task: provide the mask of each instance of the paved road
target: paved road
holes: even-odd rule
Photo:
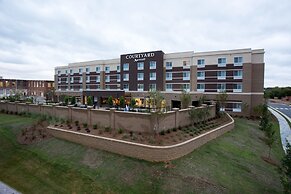
[[[8,186],[2,182],[0,180],[0,194],[20,194],[20,193]]]
[[[273,103],[268,103],[268,105],[283,113],[289,117],[290,119],[291,117],[291,106],[285,105],[287,104]]]
[[[291,145],[291,130],[288,123],[284,117],[274,110],[270,108],[268,108],[273,115],[278,119],[280,127],[280,132],[282,145],[285,152],[286,154],[286,150],[287,140]]]

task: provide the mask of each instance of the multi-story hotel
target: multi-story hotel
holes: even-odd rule
[[[259,49],[255,50],[249,49],[238,49],[236,50],[230,50],[203,52],[193,52],[163,53],[163,51],[153,51],[140,53],[126,54],[122,54],[119,58],[107,60],[100,60],[72,63],[65,66],[60,66],[55,68],[55,82],[56,92],[58,96],[65,95],[76,96],[79,101],[86,103],[87,96],[92,96],[95,102],[102,105],[110,95],[115,98],[122,96],[137,99],[140,106],[144,106],[150,90],[157,90],[161,91],[166,101],[167,106],[171,108],[176,107],[180,107],[181,103],[180,99],[181,91],[186,90],[191,94],[192,100],[192,105],[196,105],[199,99],[203,96],[209,100],[215,100],[218,93],[226,90],[228,96],[225,110],[231,113],[236,114],[251,115],[254,107],[263,102],[264,70],[264,49]]]
[[[54,89],[54,81],[40,80],[26,80],[10,79],[6,79],[0,78],[0,97],[4,97],[16,94],[16,93],[20,93],[24,96],[34,96],[45,97],[46,93]]]

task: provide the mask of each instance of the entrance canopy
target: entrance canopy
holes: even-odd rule
[[[111,96],[114,98],[120,98],[121,96],[125,96],[125,91],[123,90],[85,90],[87,91],[83,91],[83,96],[88,96],[103,97],[105,98]]]

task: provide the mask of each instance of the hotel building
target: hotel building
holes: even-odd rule
[[[45,97],[46,93],[54,89],[54,81],[42,80],[26,80],[10,79],[6,79],[0,78],[0,97],[5,97],[16,94],[17,93],[21,94],[24,96],[32,96]]]
[[[153,51],[140,53],[122,54],[120,58],[105,60],[86,61],[86,62],[71,63],[66,66],[60,66],[55,68],[55,82],[56,94],[59,96],[63,95],[76,96],[82,103],[86,103],[87,96],[92,96],[95,102],[101,105],[110,96],[117,98],[121,96],[137,99],[141,106],[145,105],[145,100],[148,96],[148,91],[153,90],[157,90],[161,91],[169,108],[177,107],[181,106],[180,98],[182,89],[188,91],[191,95],[192,101],[192,105],[197,105],[199,99],[203,96],[209,100],[215,100],[217,95],[222,91],[226,91],[228,97],[225,110],[233,114],[240,115],[249,115],[253,114],[253,107],[263,102],[264,78],[264,49],[238,49],[236,50],[230,50],[203,52],[188,52],[166,53],[162,51]]]

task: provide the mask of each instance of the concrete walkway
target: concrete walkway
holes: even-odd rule
[[[0,180],[0,194],[20,194],[20,193],[8,186],[2,182]]]
[[[283,148],[286,154],[286,150],[287,140],[291,145],[291,130],[288,123],[284,117],[277,112],[271,108],[270,107],[268,108],[271,113],[278,119],[280,128],[280,132],[282,144]]]

